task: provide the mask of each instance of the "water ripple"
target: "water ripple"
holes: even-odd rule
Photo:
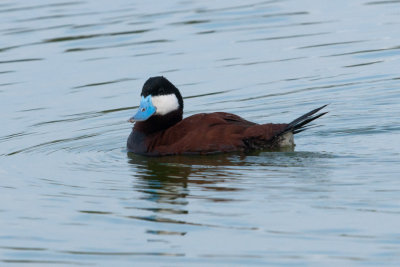
[[[144,33],[150,31],[150,29],[144,29],[142,30],[127,31],[119,32],[103,33],[87,35],[71,36],[60,37],[49,39],[47,39],[43,41],[44,43],[59,42],[71,41],[84,39],[88,39],[102,37],[109,37],[113,36],[124,35],[139,34]]]
[[[83,3],[82,1],[71,1],[73,2],[69,2],[53,3],[51,4],[47,3],[43,5],[36,5],[30,6],[18,7],[12,8],[0,9],[0,13],[4,13],[17,12],[26,10],[43,9],[41,8],[56,7],[66,6],[75,5],[73,6]]]
[[[0,61],[0,64],[15,63],[20,63],[34,61],[41,61],[45,59],[41,58],[26,58],[24,59],[20,59],[10,60]]]
[[[244,42],[248,42],[265,41],[278,40],[285,39],[300,38],[313,36],[317,36],[329,34],[329,32],[320,32],[318,33],[300,34],[291,35],[281,36],[277,36],[261,38],[250,39],[244,40],[240,40],[238,41],[239,43]]]

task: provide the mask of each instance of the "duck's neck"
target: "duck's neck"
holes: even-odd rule
[[[155,115],[151,117],[147,120],[146,121],[136,122],[133,129],[137,131],[139,131],[147,135],[153,133],[161,131],[166,129],[174,125],[180,121],[182,120],[183,115],[183,111],[184,110],[180,109],[179,110],[173,111],[165,115]]]

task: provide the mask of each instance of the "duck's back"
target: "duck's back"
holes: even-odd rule
[[[205,114],[204,113],[193,115],[164,130],[153,133],[149,135],[143,136],[139,133],[135,133],[135,128],[130,135],[136,135],[144,137],[135,141],[130,137],[128,141],[128,146],[133,152],[151,155],[197,154],[204,154],[250,150],[261,148],[268,148],[274,146],[274,137],[286,128],[288,124],[265,124],[261,125],[253,123],[233,114],[220,112]]]

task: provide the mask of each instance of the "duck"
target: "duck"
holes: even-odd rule
[[[259,124],[246,120],[235,114],[223,112],[201,113],[182,118],[184,105],[182,95],[176,86],[163,76],[150,77],[144,84],[141,93],[140,105],[137,111],[128,121],[134,124],[131,132],[127,140],[127,151],[136,154],[148,156],[191,155],[195,154],[202,155],[233,152],[248,152],[258,150],[274,150],[286,147],[294,147],[294,135],[303,131],[308,128],[310,122],[326,114],[328,112],[318,112],[328,105],[316,108],[288,123],[273,123]]]

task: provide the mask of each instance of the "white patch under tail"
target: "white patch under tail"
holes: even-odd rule
[[[179,107],[179,103],[177,98],[175,94],[171,94],[167,95],[151,96],[152,102],[153,104],[156,109],[156,115],[163,115],[167,114],[172,111],[177,110]]]
[[[279,144],[280,147],[290,147],[295,146],[294,141],[294,136],[292,132],[288,132],[286,133],[280,137]]]

